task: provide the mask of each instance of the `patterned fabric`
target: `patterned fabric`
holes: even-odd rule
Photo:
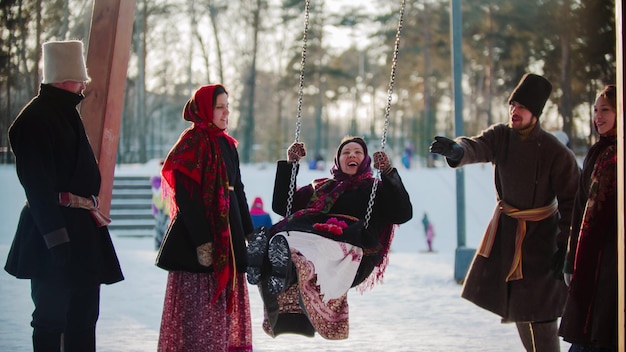
[[[276,304],[279,314],[286,314],[301,315],[305,314],[300,305],[299,296],[299,292],[298,285],[292,285],[276,296]],[[277,336],[276,332],[272,329],[272,325],[269,319],[267,310],[264,310],[264,319],[262,325],[263,330],[271,337],[275,337]]]
[[[175,199],[174,188],[176,184],[175,171],[180,172],[190,179],[200,187],[201,202],[205,205],[206,217],[211,229],[215,229],[214,238],[214,249],[213,266],[217,281],[217,287],[211,300],[214,304],[235,274],[229,226],[229,186],[226,168],[217,142],[218,137],[223,136],[233,145],[237,144],[236,140],[213,124],[213,92],[218,85],[207,85],[198,89],[186,104],[183,113],[183,119],[192,122],[192,126],[185,131],[169,153],[164,163],[162,170],[164,195],[168,200],[171,218],[174,218],[178,210]],[[189,191],[195,187],[191,186],[186,187]],[[233,304],[232,296],[228,308]]]
[[[324,338],[332,340],[348,339],[349,329],[349,309],[347,297],[347,293],[343,294],[341,297],[324,302],[323,297],[320,293],[320,288],[316,283],[317,279],[314,264],[294,249],[291,253],[291,258],[296,268],[298,279],[298,283],[292,285],[277,296],[278,305],[281,313],[305,314],[317,333]],[[263,330],[271,336],[275,336],[270,323],[266,314],[263,323]]]
[[[574,265],[574,270],[570,292],[582,306],[587,307],[592,305],[594,291],[588,287],[596,287],[599,269],[597,266],[602,256],[608,254],[602,253],[606,243],[610,242],[609,237],[615,234],[602,229],[605,225],[614,222],[617,210],[617,155],[616,146],[613,145],[605,149],[604,153],[598,158],[592,174],[588,200],[585,209],[581,226]],[[591,312],[588,312],[587,319],[591,319]]]
[[[96,223],[98,227],[102,227],[106,226],[111,222],[110,218],[100,211],[99,206],[99,199],[97,196],[93,196],[90,198],[81,197],[73,194],[69,192],[60,192],[59,195],[59,204],[66,207],[79,208],[89,210],[90,214]]]
[[[212,296],[217,289],[217,281],[213,274],[182,272],[184,271],[173,271],[168,274],[166,291],[158,345],[158,352],[219,352],[252,351],[252,332],[247,287],[243,274],[237,274],[235,290],[231,291],[230,285],[226,290],[228,295],[235,297],[235,305],[231,314],[226,311],[227,305],[225,294],[220,294],[217,300],[212,304]]]
[[[290,231],[285,237],[289,243],[289,247],[293,253],[291,256],[297,255],[306,258],[307,262],[311,263],[315,276],[313,283],[319,290],[319,294],[323,299],[324,303],[342,296],[348,292],[355,277],[363,256],[363,249],[348,243],[340,242],[318,236],[319,235],[298,231]]]
[[[556,198],[550,205],[543,207],[534,209],[520,210],[511,206],[504,201],[500,200],[496,206],[492,218],[489,223],[477,253],[483,257],[488,258],[491,252],[497,231],[499,219],[502,213],[517,220],[518,224],[516,231],[515,242],[515,249],[510,270],[505,281],[518,280],[523,279],[522,266],[522,246],[524,238],[526,234],[526,221],[539,221],[552,216],[558,211],[558,204]]]
[[[324,302],[323,297],[320,293],[320,289],[316,282],[315,269],[313,263],[297,253],[292,252],[292,259],[297,269],[299,284],[299,291],[303,306],[311,323],[322,337],[333,340],[344,339],[348,338],[349,324],[349,309],[347,297],[347,293],[343,294],[341,297]]]
[[[565,272],[572,274],[569,294],[559,329],[559,334],[566,341],[574,344],[617,350],[618,343],[618,250],[618,225],[616,219],[618,215],[616,186],[617,168],[617,137],[614,129],[608,133],[600,136],[600,140],[590,148],[585,158],[573,216]]]

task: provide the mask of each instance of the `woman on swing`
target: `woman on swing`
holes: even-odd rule
[[[348,337],[348,312],[347,291],[356,286],[362,292],[381,281],[388,259],[388,255],[395,225],[404,223],[412,219],[412,206],[408,194],[396,169],[391,166],[389,159],[384,152],[374,152],[374,167],[382,172],[372,207],[368,208],[374,180],[366,143],[363,138],[350,136],[344,138],[339,145],[331,172],[332,178],[318,179],[296,190],[292,197],[290,214],[272,227],[254,234],[248,243],[248,282],[258,286],[264,302],[265,313],[263,330],[273,337],[283,333],[295,333],[313,337],[315,332],[328,339],[344,339]],[[278,161],[272,205],[274,212],[283,216],[287,215],[292,165],[306,155],[304,143],[295,142],[287,150],[287,161]],[[369,212],[369,223],[365,220]]]

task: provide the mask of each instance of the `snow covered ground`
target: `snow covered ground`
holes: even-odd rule
[[[328,341],[318,336],[311,338],[295,335],[283,335],[273,339],[261,330],[262,308],[256,287],[249,285],[252,311],[254,350],[262,352],[277,351],[501,351],[524,351],[514,325],[500,323],[499,317],[476,306],[460,297],[461,286],[454,281],[455,250],[457,246],[455,171],[447,167],[429,169],[417,167],[410,170],[401,169],[400,173],[410,194],[414,209],[414,218],[397,230],[384,283],[363,295],[350,291],[350,337],[342,341]],[[156,252],[153,248],[153,239],[121,237],[113,233],[113,239],[126,279],[121,283],[101,287],[101,310],[97,333],[97,351],[108,352],[156,351],[166,277],[166,272],[154,266]],[[30,297],[29,281],[16,279],[2,271],[0,275],[0,351],[15,352],[32,350],[30,320],[33,307]],[[468,247],[476,248],[495,204],[493,184],[493,171],[490,165],[471,165],[464,168],[466,195],[466,242]],[[0,264],[4,266],[19,214],[25,198],[12,165],[0,165],[1,200],[0,205]],[[249,203],[255,196],[262,196],[269,211],[275,170],[273,164],[242,165],[242,173]],[[154,174],[158,172],[157,162],[144,165],[124,165],[117,168],[116,174]],[[435,228],[434,253],[428,253],[421,220],[426,211]],[[329,171],[313,171],[302,168],[298,184],[329,175]],[[562,341],[561,350],[566,352],[570,345]],[[280,218],[275,214],[271,214],[275,221]]]

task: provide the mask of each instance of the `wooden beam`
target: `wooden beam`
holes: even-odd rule
[[[86,131],[98,162],[102,177],[100,192],[100,208],[105,214],[109,214],[111,202],[114,174],[124,101],[124,95],[127,71],[133,27],[133,22],[135,7],[135,0],[94,0],[86,64],[91,81],[85,92],[86,97],[82,103],[80,109],[84,122]]]

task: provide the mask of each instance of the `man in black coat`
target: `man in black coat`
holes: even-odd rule
[[[79,41],[54,41],[43,44],[43,79],[39,93],[22,110],[9,128],[10,145],[15,156],[18,177],[25,191],[27,201],[21,213],[16,233],[7,260],[5,271],[18,278],[31,280],[31,294],[35,307],[32,317],[34,351],[76,351],[95,351],[95,332],[100,300],[100,283],[111,284],[123,280],[123,275],[106,225],[111,221],[98,210],[98,197],[101,180],[100,172],[81,119],[76,107],[84,97],[83,92],[89,80],[83,57],[83,44]]]

